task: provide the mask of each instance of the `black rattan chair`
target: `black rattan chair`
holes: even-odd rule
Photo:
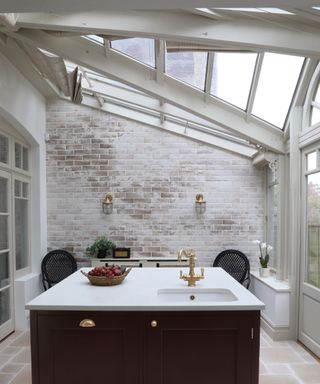
[[[216,258],[213,263],[213,267],[221,267],[240,283],[249,289],[250,281],[250,264],[248,259],[242,252],[237,250],[229,249],[230,250],[225,250],[220,253]]]
[[[44,290],[46,290],[61,281],[65,278],[70,275],[77,270],[77,264],[75,258],[68,252],[64,250],[51,250],[43,259],[41,265],[42,279]]]

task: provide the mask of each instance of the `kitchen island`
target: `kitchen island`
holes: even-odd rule
[[[32,361],[32,384],[86,384],[91,382],[97,384],[192,384],[258,384],[259,354],[260,311],[265,305],[220,268],[205,268],[205,279],[198,282],[196,287],[188,287],[185,281],[179,280],[179,268],[134,268],[121,285],[108,287],[92,286],[79,271],[28,303],[26,308],[30,309]]]

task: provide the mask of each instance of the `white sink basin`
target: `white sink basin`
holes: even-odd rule
[[[208,302],[206,303],[215,302],[227,302],[234,301],[238,300],[236,296],[228,289],[220,288],[187,288],[178,288],[158,289],[158,297],[161,301],[168,302],[182,302],[189,303]]]

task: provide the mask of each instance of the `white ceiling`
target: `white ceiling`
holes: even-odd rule
[[[187,9],[203,7],[300,7],[308,7],[320,5],[320,0],[249,0],[201,0],[146,0],[58,0],[1,0],[0,5],[0,12],[35,12],[39,11],[46,12],[78,12],[94,10],[111,9]]]
[[[188,114],[194,114],[193,120],[201,119],[202,129],[187,129],[189,135],[198,140],[208,142],[220,140],[220,146],[229,149],[228,138],[220,136],[226,129],[232,136],[232,150],[251,157],[253,143],[279,153],[284,151],[283,138],[289,135],[251,116],[250,112],[238,111],[200,91],[164,75],[164,45],[166,40],[194,42],[200,44],[243,50],[252,50],[259,53],[264,51],[310,57],[308,64],[301,79],[300,106],[303,101],[307,86],[320,56],[320,11],[310,8],[320,4],[313,0],[243,0],[205,0],[201,2],[193,0],[161,0],[161,12],[158,0],[42,0],[0,0],[0,51],[47,97],[63,97],[50,81],[50,77],[42,75],[17,43],[27,44],[49,51],[82,67],[90,69],[110,79],[117,80],[150,96],[149,104],[153,106],[157,100],[156,111],[160,117],[141,113],[137,101],[125,96],[126,105],[116,102],[114,96],[115,90],[111,90],[106,103],[94,86],[84,98],[84,104],[181,134],[186,135],[186,126],[192,122]],[[146,37],[155,39],[157,49],[155,69],[150,69],[106,47],[102,48],[80,37],[80,35],[100,34],[106,36]],[[293,14],[255,13],[243,11],[215,10],[208,12],[193,9],[206,7],[213,8],[218,7],[277,7]],[[182,128],[169,121],[170,115],[187,122]],[[130,114],[128,102],[132,104]],[[173,7],[174,11],[164,10]]]

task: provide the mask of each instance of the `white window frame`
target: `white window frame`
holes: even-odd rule
[[[12,203],[13,211],[12,240],[13,248],[15,257],[14,262],[16,277],[19,277],[31,272],[31,178],[22,175],[14,174],[12,176],[12,199],[13,199]],[[28,247],[27,266],[23,268],[18,270],[16,264],[16,248],[15,217],[15,180],[28,184],[28,219]]]
[[[301,263],[302,277],[304,282],[308,284],[307,279],[308,264],[307,266],[308,258],[308,233],[307,210],[307,178],[308,176],[316,173],[320,173],[320,142],[314,144],[303,149],[302,154],[302,208],[302,216],[303,220],[302,225],[302,241],[301,248],[303,253],[303,257],[301,259]],[[317,155],[316,164],[316,168],[312,170],[308,171],[307,168],[307,155],[315,151]]]
[[[11,177],[11,190],[10,203],[12,211],[12,218],[9,229],[10,233],[10,240],[12,253],[11,253],[14,276],[14,278],[18,278],[31,272],[31,247],[32,229],[31,225],[32,201],[32,177],[30,164],[31,164],[30,146],[17,135],[9,133],[5,126],[0,126],[0,134],[8,138],[9,142],[9,149],[8,164],[0,162],[0,169],[9,173]],[[28,236],[28,262],[26,267],[16,271],[15,230],[15,205],[14,182],[16,180],[27,182],[29,185],[28,224],[29,231]],[[28,152],[28,171],[15,167],[15,143],[19,144],[23,147],[27,148]]]

